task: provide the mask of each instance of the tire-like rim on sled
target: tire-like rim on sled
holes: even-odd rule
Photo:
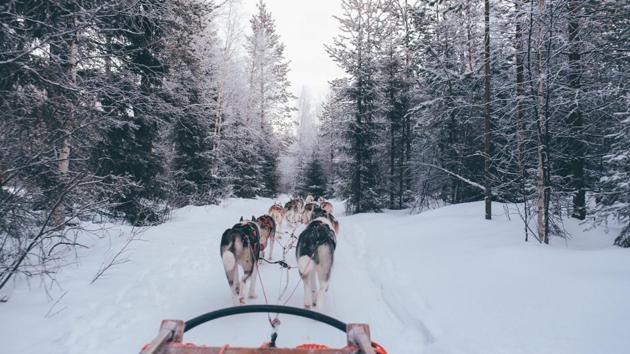
[[[184,333],[204,323],[220,318],[234,315],[250,313],[279,313],[293,315],[310,319],[327,324],[345,333],[347,330],[347,324],[329,316],[316,312],[300,308],[278,305],[246,305],[226,308],[204,314],[189,320],[185,322]]]

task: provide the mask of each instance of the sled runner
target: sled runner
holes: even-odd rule
[[[143,348],[139,354],[388,354],[381,346],[371,341],[368,324],[347,324],[323,314],[299,308],[276,305],[246,305],[222,309],[202,315],[185,322],[180,320],[163,320],[157,337]],[[338,329],[347,334],[347,345],[342,348],[332,348],[319,344],[304,344],[294,348],[275,348],[276,333],[272,334],[271,342],[265,343],[259,348],[234,347],[226,345],[216,347],[197,345],[183,342],[183,334],[199,325],[219,318],[238,314],[251,313],[280,313],[294,315],[319,321]]]

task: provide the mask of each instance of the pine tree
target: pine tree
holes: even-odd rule
[[[173,176],[174,182],[177,187],[176,192],[180,196],[179,205],[184,205],[189,203],[198,204],[207,204],[213,201],[211,193],[219,187],[215,184],[216,180],[213,176],[211,170],[213,158],[212,151],[212,145],[209,134],[211,128],[196,116],[191,114],[180,118],[175,123],[173,134],[175,154],[173,161]]]
[[[388,44],[381,49],[381,81],[383,81],[382,104],[389,134],[389,142],[387,148],[389,164],[388,178],[389,208],[396,209],[401,209],[408,206],[410,202],[411,189],[413,182],[410,167],[414,134],[412,130],[415,124],[415,114],[411,111],[412,105],[414,75],[413,70],[417,55],[413,44],[416,40],[413,25],[416,4],[407,0],[393,0],[384,3],[386,32],[390,34],[384,40]]]
[[[323,167],[316,154],[312,154],[310,161],[306,165],[297,188],[297,192],[303,195],[311,194],[315,197],[326,196],[326,191],[327,181]]]
[[[280,38],[276,31],[275,23],[263,0],[259,0],[257,7],[258,11],[250,20],[252,34],[246,38],[246,49],[248,57],[249,97],[248,114],[245,121],[247,125],[259,125],[262,129],[264,124],[268,124],[273,127],[274,133],[281,137],[291,134],[292,126],[291,114],[293,110],[289,102],[295,98],[289,91],[290,84],[288,80],[289,63],[284,57],[284,44],[280,43]]]
[[[289,82],[287,76],[289,69],[289,64],[284,57],[284,47],[276,31],[274,21],[264,2],[260,0],[257,5],[258,12],[254,14],[250,21],[252,32],[246,39],[247,62],[249,92],[247,111],[245,115],[245,125],[259,135],[258,142],[262,160],[260,164],[263,173],[258,175],[259,183],[263,186],[260,191],[262,196],[274,197],[277,193],[279,175],[277,171],[278,161],[281,149],[285,148],[285,143],[291,134],[292,125],[291,114],[293,110],[289,102],[295,97],[289,92]]]
[[[601,219],[606,219],[610,217],[617,219],[621,226],[621,230],[619,234],[615,239],[614,244],[626,248],[630,247],[630,135],[630,120],[626,111],[624,115],[626,118],[620,121],[616,131],[609,136],[613,139],[612,149],[608,155],[604,156],[607,173],[601,180],[603,189],[600,195],[601,199],[599,209],[596,215]]]
[[[265,187],[262,183],[263,177],[263,166],[258,145],[259,141],[252,131],[241,122],[237,120],[226,127],[223,139],[225,144],[223,157],[225,159],[221,165],[225,167],[225,171],[220,171],[226,176],[229,187],[231,185],[232,192],[236,197],[247,198],[254,198],[262,194]]]
[[[214,203],[223,193],[222,181],[213,169],[216,161],[215,142],[218,138],[214,124],[221,124],[215,120],[218,109],[215,61],[213,57],[217,46],[216,34],[211,26],[214,9],[206,4],[186,2],[180,21],[181,30],[174,33],[168,42],[169,53],[169,73],[165,78],[165,99],[177,109],[171,110],[170,118],[173,125],[172,138],[174,143],[170,177],[175,188],[172,192],[171,200],[175,200],[176,205]]]
[[[260,137],[257,140],[258,153],[261,170],[260,176],[262,184],[260,195],[265,197],[274,198],[278,192],[279,182],[278,165],[280,152],[278,145],[272,142],[276,140],[269,137],[274,137],[271,127],[265,126]]]
[[[345,135],[353,118],[352,102],[348,99],[347,92],[349,87],[349,83],[347,79],[337,79],[330,82],[330,90],[324,103],[319,118],[320,123],[318,141],[319,151],[328,183],[327,191],[327,195],[332,196],[339,196],[343,195],[343,189],[344,181],[349,178],[346,161],[348,160],[347,152],[349,151],[347,139],[345,139]]]
[[[117,180],[118,185],[127,182],[114,198],[117,203],[115,210],[134,224],[153,224],[161,221],[162,213],[154,208],[154,203],[165,196],[165,184],[158,182],[159,176],[165,171],[161,161],[164,157],[156,151],[155,146],[159,133],[159,122],[162,120],[159,99],[156,93],[166,72],[166,63],[161,56],[159,43],[164,39],[166,26],[169,18],[164,8],[148,0],[136,3],[137,11],[123,13],[123,18],[112,18],[111,21],[125,21],[131,28],[123,28],[112,34],[115,40],[124,43],[122,54],[127,64],[126,70],[139,77],[139,86],[132,82],[133,78],[129,78],[127,87],[130,91],[126,104],[118,105],[119,112],[110,110],[110,114],[115,115],[118,122],[114,125],[104,127],[103,138],[94,150],[97,174],[109,180]]]
[[[377,56],[380,43],[381,25],[379,18],[380,10],[373,1],[355,0],[343,0],[342,5],[344,16],[340,18],[340,29],[345,35],[336,38],[333,45],[327,47],[329,54],[352,78],[352,82],[347,94],[354,103],[354,121],[350,125],[347,134],[350,142],[348,168],[351,172],[350,178],[345,181],[345,194],[347,198],[347,211],[354,213],[380,210],[382,203],[381,171],[377,159],[377,141],[379,133],[377,107],[379,90],[377,78]]]

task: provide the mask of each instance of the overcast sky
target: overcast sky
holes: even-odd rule
[[[289,78],[292,84],[292,90],[297,97],[301,93],[302,87],[306,87],[314,100],[320,101],[326,93],[328,88],[328,81],[344,76],[344,72],[330,58],[324,48],[324,44],[330,44],[337,31],[337,20],[332,17],[341,13],[340,0],[265,0],[267,7],[275,20],[277,30],[282,41],[285,45],[285,56],[290,62],[290,69]],[[242,0],[243,9],[246,14],[244,21],[245,34],[250,32],[249,19],[256,10],[256,4],[259,0]]]

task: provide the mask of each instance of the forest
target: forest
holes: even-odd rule
[[[0,3],[0,289],[15,275],[47,275],[75,249],[85,247],[75,233],[113,220],[140,227],[165,223],[174,209],[189,205],[214,205],[227,198],[277,197],[280,193],[311,194],[344,200],[347,214],[406,208],[416,213],[443,205],[485,200],[478,217],[492,219],[494,201],[516,205],[523,223],[523,239],[546,244],[551,237],[567,237],[562,223],[567,217],[581,220],[585,228],[616,223],[622,225],[614,244],[630,248],[630,51],[630,2],[624,1],[560,0],[341,0],[337,34],[323,49],[347,74],[329,82],[330,90],[322,105],[292,94],[288,77],[291,67],[271,10],[260,0],[244,32],[239,30],[239,1],[199,0],[71,0],[29,1],[7,0]]]

